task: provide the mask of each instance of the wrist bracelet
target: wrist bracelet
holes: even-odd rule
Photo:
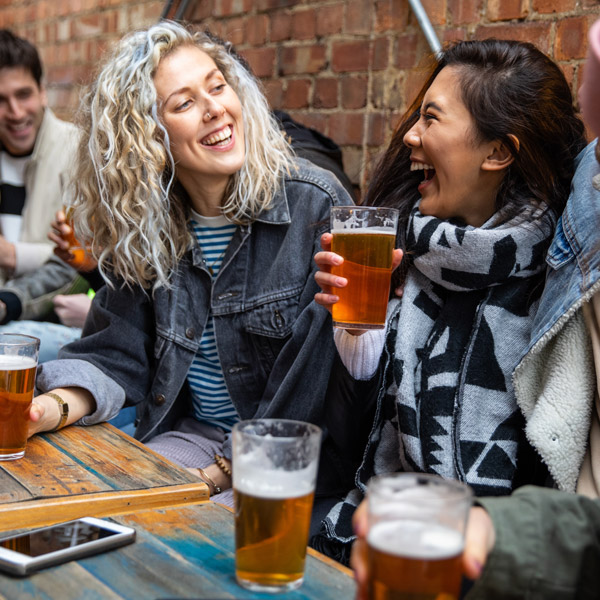
[[[214,457],[215,462],[218,467],[224,472],[224,474],[230,477],[232,475],[232,471],[230,467],[226,464],[224,459],[221,455],[215,454]]]
[[[222,491],[222,490],[206,473],[203,468],[196,468],[199,472],[201,477],[204,481],[206,483],[214,488],[214,493],[219,495]]]
[[[62,428],[65,424],[67,420],[69,413],[69,406],[58,394],[51,392],[46,392],[45,395],[51,397],[57,402],[60,413],[59,421],[55,428],[47,431],[49,432],[54,432]]]

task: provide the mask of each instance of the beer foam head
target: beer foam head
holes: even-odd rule
[[[415,520],[399,520],[397,521],[382,521],[375,524],[370,527],[367,537],[368,544],[378,551],[408,558],[430,560],[438,560],[456,556],[463,551],[463,537],[461,533],[448,527],[431,522]]]
[[[294,471],[287,471],[280,469],[269,469],[261,468],[251,465],[240,465],[239,461],[234,465],[232,479],[233,487],[237,490],[249,495],[273,499],[281,499],[304,496],[314,491],[316,472],[316,465],[311,465],[306,468]]]
[[[386,235],[395,236],[395,230],[389,228],[381,227],[357,228],[346,228],[337,226],[331,230],[332,234],[360,234],[364,235],[367,234],[376,235],[374,234],[382,235]]]
[[[23,370],[37,367],[36,359],[28,356],[10,355],[0,355],[0,370]]]

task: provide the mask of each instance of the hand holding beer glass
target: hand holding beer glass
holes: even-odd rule
[[[236,575],[238,583],[244,588],[259,592],[284,592],[296,589],[302,585],[321,440],[321,429],[314,425],[293,420],[262,419],[241,422],[235,425],[232,435],[233,441],[232,479],[235,505]]]
[[[36,338],[30,336],[7,333],[0,335],[0,461],[15,460],[24,456],[28,432],[30,410],[33,398],[35,377],[40,341]]]
[[[370,599],[387,600],[404,598],[419,600],[458,600],[460,591],[462,574],[462,558],[467,520],[472,500],[472,490],[465,484],[431,475],[412,473],[394,473],[396,474],[372,477],[367,486],[368,522],[367,542],[368,560],[368,591]]]
[[[349,206],[331,208],[332,251],[342,256],[344,260],[342,264],[331,268],[331,274],[347,278],[348,285],[335,290],[340,300],[331,306],[334,325],[341,328],[363,330],[384,328],[390,290],[393,256],[399,212],[393,208]]]

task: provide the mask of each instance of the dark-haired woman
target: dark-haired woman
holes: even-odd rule
[[[403,285],[403,298],[390,301],[386,330],[359,333],[335,330],[335,341],[344,366],[330,384],[329,407],[332,438],[357,463],[356,488],[330,512],[314,545],[344,561],[353,535],[349,519],[372,474],[403,470],[432,473],[470,483],[477,494],[504,495],[522,482],[544,481],[546,472],[524,435],[524,418],[517,404],[511,375],[528,343],[533,319],[544,282],[545,256],[556,222],[568,196],[576,156],[585,144],[583,126],[574,111],[569,86],[557,65],[529,43],[487,40],[457,43],[447,48],[395,133],[372,180],[366,203],[400,208],[399,245],[404,253],[402,268],[397,271],[395,286]],[[331,238],[325,235],[315,259],[321,270],[315,277],[323,292],[316,295],[316,301],[327,307],[338,301],[334,291],[348,282],[328,271],[344,259],[328,250]],[[365,435],[364,424],[368,413],[373,425]]]

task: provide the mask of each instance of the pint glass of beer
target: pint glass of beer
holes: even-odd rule
[[[296,589],[302,584],[317,471],[321,437],[321,431],[316,425],[290,420],[263,419],[239,422],[233,429],[233,457],[232,464],[235,513],[236,563],[236,577],[239,584],[246,589],[261,592],[283,592]]]
[[[332,251],[343,257],[344,261],[342,265],[332,267],[332,273],[347,279],[348,283],[346,287],[334,290],[339,297],[339,301],[331,307],[334,326],[349,329],[380,329],[384,327],[390,290],[393,251],[395,244],[398,215],[397,209],[375,207],[347,206],[349,207],[332,207],[331,214]]]
[[[459,600],[462,573],[461,560],[464,544],[464,534],[472,499],[472,491],[467,485],[432,475],[407,473],[373,477],[368,484],[368,514],[369,526],[367,535],[369,583],[369,597],[374,600],[388,600],[404,598],[423,600]]]
[[[34,384],[40,341],[36,338],[24,335],[8,333],[0,335],[0,461],[13,460],[23,457],[26,447],[30,408],[32,403],[34,388]]]

